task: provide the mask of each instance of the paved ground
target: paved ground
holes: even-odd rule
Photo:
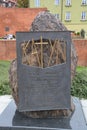
[[[0,96],[0,115],[2,113],[8,104],[10,101],[11,103],[12,97],[11,95],[3,95],[5,96]],[[85,116],[86,124],[87,122],[87,100],[82,99],[81,102],[82,108]]]
[[[87,125],[87,100],[82,99],[81,102],[83,110],[85,117],[86,123]]]
[[[9,95],[4,95],[6,96],[0,96],[0,115],[2,113],[8,104],[12,99],[13,98]]]

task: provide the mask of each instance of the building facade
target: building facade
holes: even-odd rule
[[[17,5],[17,0],[0,0],[0,7],[7,7],[11,8],[12,7],[16,7]]]
[[[85,37],[87,37],[87,0],[29,0],[29,6],[30,8],[47,7],[48,10],[52,13],[63,22],[65,26],[70,30],[74,31],[79,34],[82,30],[85,32]]]

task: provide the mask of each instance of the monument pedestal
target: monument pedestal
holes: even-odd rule
[[[87,126],[86,123],[82,109],[80,102],[78,98],[73,98],[73,101],[75,105],[75,110],[71,117],[67,117],[51,118],[37,119],[24,117],[24,115],[20,114],[16,109],[16,108],[15,104],[13,100],[11,101],[3,112],[0,116],[0,130],[87,130]]]

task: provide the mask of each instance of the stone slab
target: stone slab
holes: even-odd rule
[[[80,99],[74,98],[73,97],[73,101],[75,105],[75,110],[71,117],[63,118],[64,117],[59,118],[55,118],[41,119],[37,119],[27,118],[25,117],[16,110],[16,107],[14,101],[12,100],[0,116],[0,130],[87,130],[87,127],[83,112],[81,104],[79,100]]]

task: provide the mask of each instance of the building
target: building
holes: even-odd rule
[[[13,7],[16,7],[17,5],[17,0],[0,0],[0,7],[11,7],[9,8]]]
[[[85,37],[87,37],[87,0],[29,0],[29,7],[31,8],[38,7],[36,8],[40,7],[38,8],[42,7],[40,8],[44,7],[48,7],[46,8],[52,13],[63,22],[65,26],[70,30],[74,31],[78,34],[81,33],[82,29],[84,33],[85,31],[84,35],[85,33]]]

